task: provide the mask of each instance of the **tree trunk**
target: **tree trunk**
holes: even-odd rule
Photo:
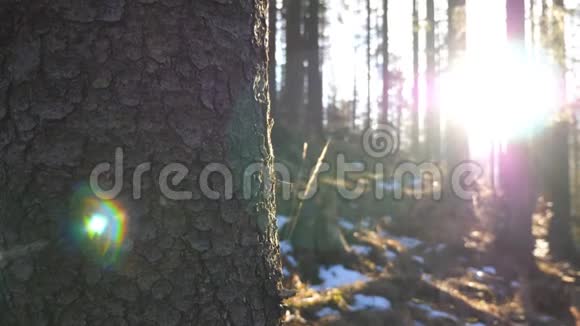
[[[323,107],[322,98],[323,94],[320,58],[319,34],[319,18],[320,0],[309,0],[309,15],[306,28],[308,39],[308,112],[309,134],[314,137],[321,137],[323,130]]]
[[[548,186],[548,192],[550,199],[553,203],[553,214],[549,231],[549,235],[550,247],[554,255],[560,258],[573,259],[576,254],[574,243],[572,236],[571,202],[570,175],[570,148],[569,144],[570,124],[568,121],[561,121],[550,127],[548,136],[549,142],[546,147],[548,160],[548,174],[546,178]],[[561,90],[560,97],[561,102],[565,103],[566,98],[565,57],[565,41],[563,25],[561,23],[562,29],[557,31],[556,46],[562,47],[554,52],[558,53],[562,53],[563,58],[558,58],[557,62],[560,62],[560,84],[558,88]],[[565,9],[563,0],[554,0],[553,5],[555,9],[563,11]]]
[[[419,140],[419,32],[418,34],[419,26],[419,22],[417,0],[413,0],[413,36],[412,34],[413,41],[413,90],[412,88],[413,96],[411,117],[412,123],[411,137],[412,139],[412,147],[416,154],[418,154],[420,145]]]
[[[503,192],[508,215],[503,231],[498,234],[498,244],[502,252],[511,255],[514,259],[513,266],[520,266],[524,269],[533,267],[533,258],[532,254],[533,240],[531,233],[531,222],[537,198],[537,191],[527,138],[509,142],[499,160],[500,185]],[[523,47],[525,38],[525,7],[524,0],[507,0],[507,37],[514,46]]]
[[[389,121],[389,90],[390,86],[389,81],[390,76],[389,73],[389,40],[388,17],[388,0],[383,0],[383,30],[382,28],[383,35],[382,46],[383,68],[383,92],[382,96],[383,112],[384,121],[387,122]],[[402,127],[398,125],[399,130]]]
[[[366,47],[367,71],[367,109],[366,124],[366,128],[370,127],[372,122],[371,119],[371,0],[367,0],[366,3],[367,24],[366,25],[367,28],[366,33],[366,43],[367,49]]]
[[[276,56],[276,47],[277,25],[277,15],[278,11],[276,5],[277,0],[269,0],[269,20],[268,43],[269,51],[268,49],[269,69],[269,89],[270,105],[270,109],[273,115],[277,117],[279,113],[277,109],[277,76],[276,71],[277,67]]]
[[[448,0],[448,39],[447,39],[449,51],[449,65],[453,69],[453,65],[465,50],[466,46],[465,27],[466,29],[465,12],[465,0]],[[446,153],[446,157],[448,164],[448,168],[453,169],[458,164],[463,161],[469,159],[469,152],[468,137],[463,126],[453,119],[446,120],[446,133],[445,137]]]
[[[161,1],[6,1],[0,9],[0,91],[6,100],[0,103],[0,134],[0,325],[277,325],[281,314],[279,288],[281,275],[269,168],[254,179],[255,196],[249,199],[242,198],[240,181],[230,187],[223,177],[214,173],[209,180],[211,189],[219,190],[221,200],[213,200],[204,185],[201,170],[211,162],[224,164],[238,181],[248,163],[260,162],[271,169],[272,159],[267,88],[267,2],[259,0],[234,2],[165,0]],[[107,184],[121,185],[119,195],[96,192],[106,199],[97,198],[89,182],[97,167],[105,172],[96,183],[108,190]],[[177,200],[189,197],[171,193],[178,190],[192,191],[190,200]],[[233,199],[224,198],[232,188]],[[101,162],[117,162],[113,168]],[[188,172],[183,179],[176,170]]]
[[[428,26],[426,38],[426,96],[427,106],[426,123],[425,123],[427,134],[426,143],[427,147],[426,156],[438,160],[440,157],[440,119],[438,109],[435,100],[436,55],[435,42],[435,30],[436,26],[435,17],[435,7],[434,0],[427,0],[427,20]]]
[[[304,50],[303,39],[301,30],[302,20],[302,1],[290,0],[285,0],[286,16],[286,54],[287,60],[286,64],[285,85],[285,93],[284,102],[280,104],[284,107],[283,120],[280,121],[286,127],[295,129],[305,123],[304,90],[304,83],[305,79],[304,70]]]

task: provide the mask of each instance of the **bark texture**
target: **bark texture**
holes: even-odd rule
[[[271,165],[272,157],[269,134],[267,47],[267,0],[197,0],[6,0],[0,7],[0,247],[0,325],[277,325],[279,318],[279,258],[274,218],[274,200],[265,172],[254,178],[256,197],[243,201],[239,183],[235,183],[233,200],[211,200],[201,196],[196,176],[209,161],[225,163],[237,178],[247,163],[259,161]],[[81,217],[71,213],[71,199],[80,182],[86,183],[95,164],[112,160],[117,146],[124,147],[124,189],[117,201],[125,207],[128,217],[127,234],[117,265],[105,267],[70,238],[70,225]],[[180,162],[189,168],[188,178],[172,188],[193,190],[193,200],[184,201],[167,200],[157,186],[160,169],[168,162]],[[133,169],[142,162],[151,162],[151,171],[144,174],[142,199],[131,199]],[[224,179],[219,176],[209,178],[213,189],[223,189]]]

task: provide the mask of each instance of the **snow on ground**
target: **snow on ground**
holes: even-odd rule
[[[393,235],[388,232],[383,230],[380,235],[385,238],[390,238],[397,241],[404,247],[408,250],[414,249],[415,248],[423,244],[423,242],[422,241],[415,238],[404,236],[397,236]]]
[[[350,231],[354,230],[355,227],[353,223],[344,218],[340,218],[342,219],[339,219],[338,224],[344,229],[348,231]]]
[[[361,294],[354,294],[354,303],[350,307],[352,311],[367,310],[387,310],[391,309],[391,302],[385,298],[378,296],[369,296]]]
[[[429,304],[411,302],[409,305],[422,311],[426,314],[428,319],[435,320],[439,320],[444,319],[453,321],[457,322],[458,321],[457,317],[443,311],[437,310],[428,305]]]
[[[286,216],[282,215],[278,215],[277,218],[277,226],[278,230],[281,230],[285,224],[289,222],[290,220],[290,218]]]
[[[494,267],[490,266],[486,266],[481,269],[486,273],[491,275],[495,275],[496,273],[496,269]]]
[[[414,261],[422,265],[425,264],[425,259],[423,257],[419,256],[414,256],[412,257],[413,261]]]
[[[423,242],[415,238],[414,238],[403,236],[396,238],[401,244],[402,245],[408,250],[413,249],[421,245]]]
[[[393,251],[389,250],[388,249],[385,253],[386,258],[391,261],[391,260],[395,260],[397,257],[397,253]]]
[[[289,253],[293,251],[292,245],[291,245],[290,241],[286,240],[280,242],[280,250],[283,255],[287,255]]]
[[[351,245],[350,247],[353,252],[359,255],[363,255],[366,256],[370,254],[372,250],[372,247],[363,245]]]
[[[297,263],[296,259],[292,256],[290,255],[286,255],[286,258],[288,262],[292,267],[296,267],[298,263]]]
[[[357,282],[365,282],[369,280],[369,278],[363,274],[357,271],[348,269],[341,265],[333,265],[327,268],[321,266],[319,269],[319,276],[321,280],[322,278],[322,283],[318,285],[311,285],[312,288],[318,291],[345,286]]]
[[[336,316],[340,315],[340,312],[338,310],[328,307],[324,307],[316,313],[317,318],[321,318],[329,316]]]

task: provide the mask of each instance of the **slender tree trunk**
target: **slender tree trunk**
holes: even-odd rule
[[[413,0],[413,10],[412,14],[413,18],[413,31],[412,35],[413,41],[413,90],[412,88],[413,96],[413,100],[411,116],[412,122],[412,130],[411,134],[413,150],[418,154],[420,145],[419,136],[420,129],[419,128],[419,32],[419,21],[417,0]]]
[[[366,51],[367,59],[367,108],[366,127],[369,128],[372,122],[371,119],[371,107],[372,109],[371,102],[371,0],[366,0],[367,18],[367,24],[366,39],[367,47]]]
[[[466,25],[465,16],[465,0],[448,0],[448,32],[449,64],[450,68],[453,69],[453,65],[465,50],[466,46],[465,29]],[[446,158],[450,169],[452,169],[459,163],[469,158],[469,147],[467,134],[462,125],[452,119],[447,119],[446,124],[446,140],[445,144],[446,150]]]
[[[436,59],[435,38],[435,30],[436,26],[435,17],[435,9],[434,0],[427,0],[427,18],[428,28],[426,38],[426,53],[427,57],[426,68],[426,92],[427,106],[426,123],[427,137],[426,141],[427,147],[426,155],[436,160],[440,158],[440,119],[437,105],[435,100]]]
[[[382,21],[383,29],[382,28],[383,35],[382,46],[383,68],[383,92],[382,96],[383,108],[383,118],[385,122],[389,122],[389,90],[390,86],[389,81],[390,77],[389,72],[389,40],[388,17],[388,0],[383,0],[383,23]]]
[[[309,15],[306,27],[308,39],[308,107],[308,122],[310,126],[309,130],[309,134],[316,137],[322,135],[323,129],[323,107],[322,98],[323,94],[320,58],[320,51],[319,40],[320,36],[319,29],[319,22],[320,0],[309,0]]]
[[[276,4],[277,0],[269,0],[269,17],[268,21],[269,25],[268,40],[269,52],[268,50],[269,64],[269,89],[270,105],[271,111],[274,116],[278,117],[277,102],[277,76],[276,71],[277,67],[276,56],[276,47],[277,25],[277,14],[278,12]]]
[[[510,254],[514,260],[513,264],[524,269],[533,267],[533,258],[532,254],[533,242],[531,231],[531,222],[537,198],[537,191],[528,143],[527,139],[515,141],[510,141],[507,145],[499,160],[500,185],[504,194],[504,199],[508,210],[508,214],[504,229],[498,236],[498,243],[503,253]],[[525,34],[525,0],[507,0],[507,32],[508,38],[512,44],[521,48],[524,46]]]
[[[304,68],[304,44],[301,29],[303,15],[302,10],[302,1],[290,0],[285,0],[286,14],[286,58],[287,56],[286,70],[285,95],[283,103],[279,103],[284,107],[284,117],[281,123],[294,131],[306,122],[305,116],[304,97],[304,83],[305,79]]]
[[[0,119],[0,325],[277,325],[281,314],[279,289],[281,274],[274,213],[274,197],[269,183],[272,158],[267,87],[267,1],[239,0],[224,5],[216,1],[122,1],[25,1],[5,2],[0,10],[13,19],[0,21],[0,32],[11,31],[0,38],[0,89],[8,99],[0,105],[7,113]],[[209,162],[222,163],[238,180],[249,163],[262,162],[267,168],[252,182],[257,195],[245,200],[240,181],[230,187],[219,174],[211,176],[210,185],[222,195],[220,200],[209,199],[197,176]],[[97,166],[105,171],[97,182],[107,190],[106,184],[120,185],[120,195],[110,200],[98,199],[87,185]],[[191,190],[193,199],[179,200],[171,191]],[[139,184],[144,186],[138,197],[135,192]],[[174,172],[188,170],[184,178]],[[231,188],[233,199],[224,198]],[[107,167],[103,162],[116,162]]]

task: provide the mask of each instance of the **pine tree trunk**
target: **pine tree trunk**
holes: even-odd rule
[[[112,0],[104,1],[27,0],[4,2],[0,10],[0,92],[4,99],[0,104],[0,325],[275,325],[280,317],[279,281],[281,276],[274,215],[274,201],[266,170],[254,182],[256,197],[243,199],[239,182],[233,182],[233,199],[223,198],[227,184],[220,175],[211,175],[211,188],[220,190],[223,199],[213,200],[202,194],[197,175],[210,161],[224,164],[239,179],[247,163],[260,162],[271,168],[272,158],[267,90],[267,2],[262,0],[220,1],[145,0],[139,1]],[[90,174],[99,163],[115,161],[115,148],[123,147],[123,167],[101,177],[100,184],[124,182],[120,195],[111,201],[99,201],[87,191]],[[165,193],[159,172],[170,162],[180,162],[189,172],[181,183],[174,174],[169,189],[193,191],[191,200],[179,200]],[[151,169],[143,174],[141,199],[136,199],[133,172],[143,162],[151,162]],[[102,222],[82,230],[83,220],[102,207],[98,220]],[[121,180],[112,175],[124,170]],[[87,201],[76,201],[82,195]]]
[[[412,128],[411,133],[412,143],[412,147],[416,154],[418,154],[420,145],[419,140],[419,69],[419,32],[418,34],[419,24],[418,9],[417,0],[413,0],[413,35],[412,33],[413,42],[413,100],[411,116]]]
[[[320,35],[319,30],[319,22],[320,0],[309,0],[309,15],[306,28],[308,39],[308,112],[309,134],[313,137],[318,137],[322,136],[323,128],[323,123],[322,82],[319,39]]]
[[[466,26],[465,15],[465,0],[448,0],[448,32],[449,64],[453,70],[453,65],[461,54],[465,51],[466,45],[465,30]],[[452,119],[447,119],[446,124],[445,147],[448,166],[451,170],[458,164],[463,161],[469,159],[469,152],[468,137],[463,126]]]
[[[366,128],[370,127],[372,122],[371,119],[371,50],[371,0],[366,0],[366,11],[367,16],[366,25],[367,30],[366,31],[366,43],[367,49],[366,47],[367,70],[367,105],[366,120],[365,124]]]
[[[537,186],[535,182],[533,167],[531,163],[531,155],[527,140],[523,139],[509,142],[499,159],[500,184],[504,194],[504,199],[508,212],[504,229],[497,237],[497,242],[502,252],[512,256],[514,266],[519,266],[524,269],[533,267],[533,258],[532,254],[533,240],[531,232],[532,218],[537,198]],[[525,7],[524,0],[507,0],[507,31],[508,39],[515,45],[523,47],[525,38]]]
[[[281,124],[294,130],[305,123],[304,90],[304,83],[305,79],[304,70],[304,52],[303,39],[301,30],[302,20],[302,1],[285,0],[286,16],[286,55],[285,94],[283,103],[279,103],[284,107],[284,115]]]
[[[427,105],[426,122],[427,140],[426,138],[427,147],[426,156],[436,160],[440,159],[440,118],[437,106],[435,102],[436,59],[435,38],[435,30],[436,26],[435,17],[435,7],[434,0],[427,0],[427,20],[428,26],[426,38],[426,97]]]
[[[383,112],[383,120],[388,123],[389,120],[389,90],[390,86],[389,81],[390,76],[389,73],[389,40],[388,17],[388,0],[383,0],[383,30],[382,28],[383,35],[382,46],[383,68],[383,92],[382,96]],[[396,126],[400,129],[401,127],[400,125]]]

